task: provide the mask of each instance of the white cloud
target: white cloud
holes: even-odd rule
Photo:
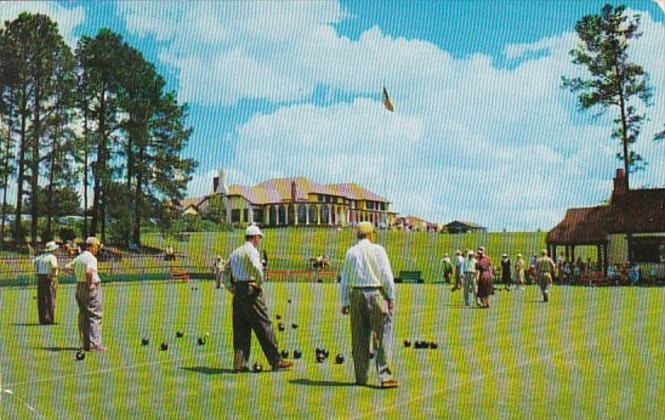
[[[281,10],[272,3],[202,3],[192,7],[149,6],[144,13],[133,3],[120,4],[130,29],[163,42],[160,59],[179,70],[180,97],[206,105],[233,105],[244,99],[263,99],[283,105],[269,115],[256,115],[237,127],[232,135],[237,144],[231,183],[254,183],[270,177],[304,175],[320,182],[355,181],[393,200],[397,211],[421,215],[432,220],[471,219],[495,228],[523,229],[550,228],[563,216],[566,207],[598,204],[609,196],[614,169],[621,164],[614,157],[617,147],[609,137],[612,126],[575,111],[573,95],[560,89],[561,75],[577,75],[582,71],[571,63],[568,51],[575,46],[576,36],[571,32],[526,44],[507,45],[503,51],[507,58],[517,61],[512,69],[495,68],[490,57],[480,54],[458,60],[434,44],[416,39],[393,38],[374,26],[353,40],[340,36],[331,24],[347,17],[337,3],[319,2]],[[630,51],[651,75],[658,94],[648,115],[659,116],[645,126],[637,149],[651,162],[651,169],[633,177],[633,185],[661,185],[665,183],[663,146],[654,145],[651,138],[664,121],[656,121],[665,113],[663,51],[665,27],[643,14],[644,35]],[[319,106],[302,103],[319,87],[357,98],[350,102]],[[379,101],[380,88],[385,82],[394,100],[396,113],[387,113]],[[179,21],[195,22],[190,31],[176,31]],[[198,181],[202,185],[210,184],[210,178]]]
[[[71,8],[62,6],[57,3],[40,1],[0,1],[0,22],[4,23],[5,21],[15,19],[22,12],[40,13],[48,16],[56,22],[64,39],[71,47],[75,47],[78,38],[74,34],[74,30],[85,21],[85,13],[83,7],[79,6]]]

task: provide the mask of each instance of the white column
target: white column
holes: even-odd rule
[[[305,205],[306,211],[306,217],[305,219],[307,227],[310,223],[309,217],[310,209],[310,205],[308,204]]]
[[[247,206],[248,210],[248,219],[249,224],[252,224],[254,222],[253,217],[253,207],[250,205]]]
[[[294,211],[294,218],[295,224],[297,227],[299,220],[299,214],[298,216],[299,210],[299,205],[295,204],[293,205]]]
[[[328,224],[332,226],[332,205],[329,205],[328,208]]]
[[[280,208],[281,207],[277,206],[275,208],[275,224],[276,226],[279,225],[280,221],[279,220],[279,212]]]
[[[230,205],[231,207],[231,201],[228,196],[229,195],[225,195],[226,206],[225,213],[226,223],[229,224],[231,223],[231,210]]]

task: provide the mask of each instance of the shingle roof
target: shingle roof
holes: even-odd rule
[[[308,201],[308,194],[322,194],[342,197],[347,199],[356,200],[366,200],[373,201],[388,202],[386,199],[354,183],[334,184],[318,184],[304,177],[297,177],[295,178],[281,178],[268,180],[254,186],[247,186],[234,184],[229,187],[229,191],[230,195],[240,195],[251,203],[261,205],[291,201],[291,183],[295,181],[296,191],[296,201]]]
[[[609,233],[646,233],[665,232],[665,189],[642,189],[640,190],[631,190],[623,194],[614,197],[610,205],[582,208],[574,208],[567,211],[564,219],[547,234],[547,243],[578,244],[592,244],[606,241]]]
[[[462,221],[454,220],[444,225],[447,226],[448,226],[455,223],[460,224],[467,226],[471,228],[483,229],[486,228],[476,223],[472,222]]]
[[[182,200],[179,202],[180,207],[184,209],[190,206],[196,207],[207,197],[190,197]]]

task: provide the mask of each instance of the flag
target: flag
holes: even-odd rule
[[[394,110],[393,104],[391,102],[386,89],[384,85],[383,90],[383,102],[385,107],[388,111],[393,112]]]
[[[664,13],[665,13],[665,0],[654,0],[659,6]]]

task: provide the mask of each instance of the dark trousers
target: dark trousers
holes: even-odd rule
[[[274,367],[281,361],[270,317],[260,288],[246,283],[235,283],[235,290],[233,300],[233,342],[235,358],[233,368],[238,369],[247,366],[250,354],[251,334],[253,330],[270,365]]]
[[[38,284],[37,297],[39,320],[39,324],[53,324],[55,321],[54,316],[57,286],[57,282],[48,275],[39,274],[38,277]]]

